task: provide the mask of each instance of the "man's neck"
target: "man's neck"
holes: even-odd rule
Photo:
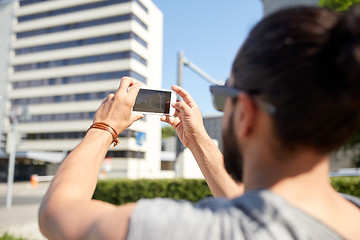
[[[261,156],[260,154],[256,154],[251,158],[245,159],[244,164],[244,177],[245,191],[248,191],[256,189],[267,188],[285,197],[285,195],[289,197],[294,196],[311,191],[323,191],[330,188],[328,176],[329,172],[329,161],[328,156],[320,156],[309,151],[299,154],[295,154],[289,158],[277,159],[270,158],[268,154]]]

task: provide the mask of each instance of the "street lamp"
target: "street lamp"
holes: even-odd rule
[[[12,204],[12,191],[14,179],[15,163],[16,153],[16,149],[17,131],[19,119],[21,119],[25,121],[29,119],[30,115],[28,114],[27,107],[25,106],[20,106],[16,105],[11,108],[10,115],[10,121],[12,124],[11,132],[10,151],[9,161],[8,168],[7,191],[6,206],[7,209],[10,209]]]
[[[184,55],[183,51],[179,51],[178,54],[178,72],[177,85],[181,87],[182,87],[182,74],[183,66],[187,66],[188,67],[197,74],[205,80],[213,84],[218,85],[224,85],[224,82],[216,80],[199,67],[192,62],[187,58]]]
[[[182,77],[183,67],[186,66],[205,80],[211,83],[211,84],[220,85],[224,85],[223,81],[216,80],[199,67],[192,62],[187,58],[184,56],[184,52],[179,50],[178,55],[178,68],[177,85],[181,87],[182,87]],[[176,141],[176,151],[175,172],[175,176],[178,177],[179,175],[179,169],[177,159],[180,153],[183,149],[182,144],[179,138],[177,138]]]

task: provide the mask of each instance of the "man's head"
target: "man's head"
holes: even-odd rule
[[[224,154],[226,168],[235,179],[241,180],[242,163],[240,150],[247,147],[244,140],[254,124],[260,119],[258,113],[267,114],[272,130],[263,136],[270,139],[263,140],[259,137],[258,141],[272,145],[274,154],[289,153],[306,148],[320,154],[326,154],[343,145],[360,127],[360,8],[353,8],[349,12],[341,14],[325,9],[314,7],[302,7],[280,11],[267,17],[255,26],[235,58],[228,86],[243,91],[235,97],[227,98],[224,117]],[[262,102],[269,103],[277,109],[270,115],[263,106]],[[240,107],[236,107],[240,101]],[[242,114],[247,118],[241,118]]]

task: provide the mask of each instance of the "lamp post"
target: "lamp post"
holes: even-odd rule
[[[225,84],[221,81],[216,80],[199,67],[188,59],[188,58],[185,57],[183,51],[179,51],[178,54],[178,68],[177,85],[181,87],[182,87],[182,74],[183,66],[187,66],[188,67],[194,72],[204,79],[212,84],[219,85],[223,85]]]
[[[219,85],[224,85],[224,82],[216,80],[199,67],[188,59],[189,58],[186,58],[183,51],[179,51],[178,54],[178,66],[177,85],[181,87],[182,87],[182,79],[183,67],[185,66],[187,67],[197,74],[202,78],[212,84]],[[174,170],[175,170],[175,176],[179,178],[179,169],[178,162],[177,160],[179,155],[182,150],[182,144],[179,138],[177,138],[176,141],[176,158]]]
[[[12,193],[14,178],[15,165],[17,137],[18,129],[17,131],[18,126],[19,118],[23,118],[21,119],[26,120],[31,116],[28,113],[27,109],[25,106],[21,107],[16,105],[11,108],[10,115],[10,120],[12,124],[11,132],[10,151],[9,161],[8,168],[7,191],[6,206],[7,209],[10,209],[12,205]]]

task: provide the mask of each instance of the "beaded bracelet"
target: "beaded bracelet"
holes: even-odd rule
[[[114,147],[119,143],[118,132],[117,134],[116,130],[109,125],[103,122],[95,122],[97,123],[93,123],[88,130],[88,131],[92,128],[101,129],[107,131],[112,135],[113,139],[112,143],[114,143]]]

